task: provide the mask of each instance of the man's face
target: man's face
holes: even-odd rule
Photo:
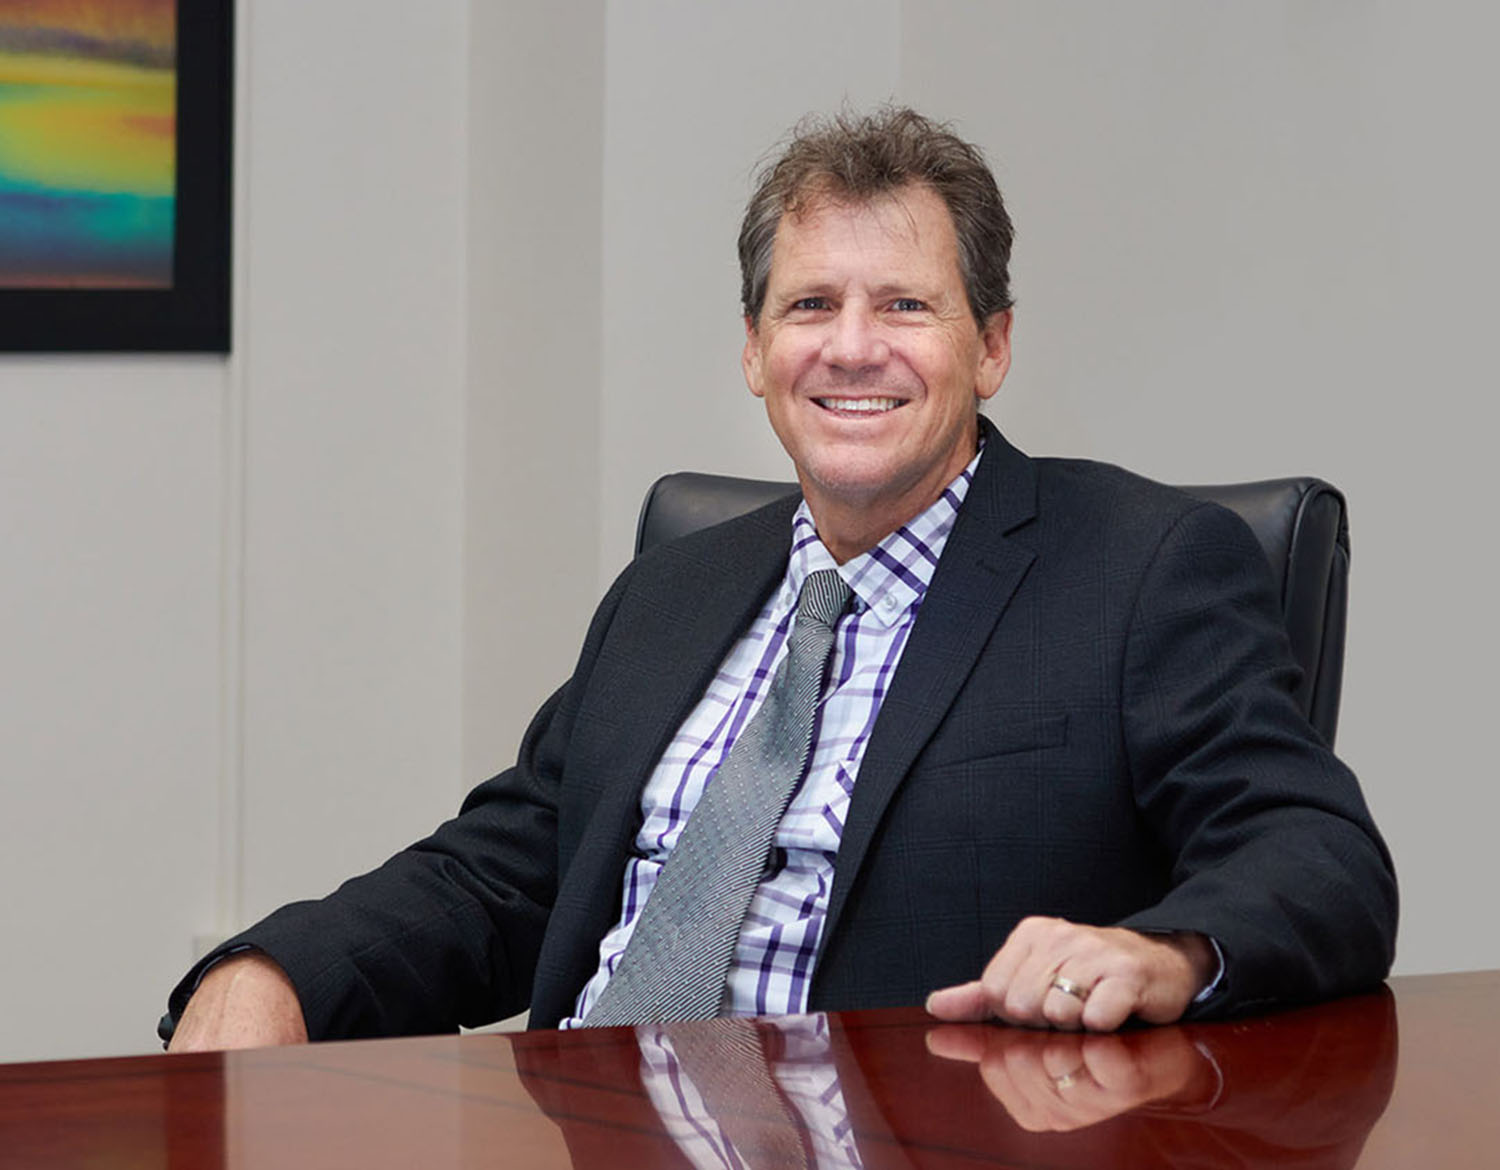
[[[938,194],[916,184],[866,205],[819,201],[798,216],[783,216],[775,237],[766,295],[759,324],[748,320],[743,365],[751,392],[764,399],[773,429],[793,460],[821,537],[840,560],[863,551],[930,505],[973,456],[977,442],[976,402],[996,393],[1008,368],[1010,312],[996,313],[980,330],[966,300],[952,219]]]

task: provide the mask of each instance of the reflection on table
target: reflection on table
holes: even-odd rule
[[[633,1165],[865,1167],[926,1165],[952,1158],[1073,1166],[1201,1165],[1346,1167],[1356,1165],[1367,1136],[1390,1099],[1397,1061],[1397,1013],[1389,990],[1302,1015],[1228,1025],[1141,1029],[1108,1036],[1050,1033],[992,1026],[937,1025],[908,1014],[861,1013],[639,1027],[632,1044],[558,1045],[518,1051],[518,1070],[539,1105],[561,1128],[575,1166]],[[620,1092],[647,1099],[655,1116],[627,1128],[598,1123]]]
[[[986,1165],[1105,1166],[1307,1166],[1489,1165],[1500,1142],[1500,972],[1393,980],[1391,989],[1315,1007],[1225,1023],[1132,1030],[1116,1036],[1066,1035],[983,1025],[939,1025],[915,1009],[615,1029],[363,1042],[220,1055],[170,1056],[0,1066],[0,1167],[267,1167],[308,1166],[603,1167],[776,1166],[953,1167]]]

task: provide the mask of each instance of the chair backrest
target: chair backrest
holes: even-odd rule
[[[1293,652],[1304,673],[1296,697],[1313,726],[1332,745],[1338,721],[1347,613],[1349,546],[1345,499],[1335,487],[1313,476],[1232,484],[1184,486],[1182,490],[1235,511],[1247,522],[1261,544],[1271,566]],[[661,477],[647,492],[637,524],[636,553],[738,515],[798,491],[795,482],[764,481],[681,471]]]

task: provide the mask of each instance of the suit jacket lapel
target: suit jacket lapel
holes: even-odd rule
[[[875,831],[891,799],[914,760],[943,720],[1014,592],[1031,565],[1035,553],[1006,534],[1035,517],[1036,479],[1032,461],[1005,441],[986,419],[980,419],[986,438],[985,452],[940,560],[876,722],[858,774],[841,839],[829,909],[819,950],[826,948]]]
[[[703,694],[735,639],[743,633],[783,575],[789,550],[791,517],[798,501],[794,496],[715,529],[672,543],[640,559],[614,620],[620,636],[612,638],[610,652],[600,656],[586,685],[590,694],[608,696],[609,723],[617,737],[606,745],[612,765],[600,775],[574,778],[577,786],[591,788],[592,809],[580,838],[571,843],[539,966],[533,1018],[547,1024],[570,1009],[574,996],[596,967],[598,941],[618,917],[620,880],[631,843],[640,825],[640,792],[675,733]]]
[[[690,711],[702,697],[731,646],[745,632],[785,572],[790,543],[791,518],[799,499],[790,497],[711,532],[663,547],[659,557],[640,566],[633,594],[640,599],[638,650],[620,661],[621,669],[635,677],[605,681],[625,684],[600,691],[627,696],[618,711],[632,751],[628,759],[640,775],[631,797],[636,799],[647,777]],[[642,678],[642,663],[650,677]]]

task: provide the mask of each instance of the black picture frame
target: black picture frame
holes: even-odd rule
[[[177,65],[176,186],[173,282],[169,289],[0,288],[0,350],[15,352],[229,352],[231,333],[231,265],[233,65],[233,0],[177,0]]]

